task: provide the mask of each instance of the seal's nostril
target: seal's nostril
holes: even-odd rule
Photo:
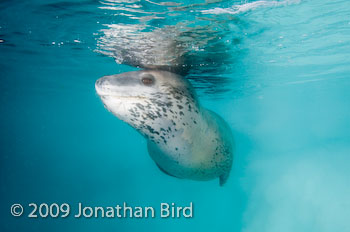
[[[110,91],[110,87],[111,87],[109,78],[105,76],[106,77],[102,77],[97,80],[96,79],[95,85],[95,89],[99,95],[105,95],[107,94],[105,93]]]
[[[102,85],[106,84],[106,78],[102,78],[104,77],[101,78],[96,81],[96,85],[101,87]]]

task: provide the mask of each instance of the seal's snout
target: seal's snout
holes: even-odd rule
[[[103,78],[98,79],[95,83],[95,86],[101,86],[101,85],[103,82]]]
[[[100,88],[104,86],[107,86],[109,83],[108,78],[104,77],[100,78],[96,81],[95,86]]]
[[[102,77],[95,82],[95,87],[96,91],[100,96],[115,95],[125,95],[123,94],[129,95],[128,90],[130,88],[136,85],[133,81],[133,79],[128,76],[120,75],[112,75],[110,76],[106,76]]]
[[[108,78],[104,77],[100,78],[95,82],[95,87],[96,91],[100,96],[105,94],[103,93],[106,92],[107,89],[110,84],[109,85],[109,81]]]

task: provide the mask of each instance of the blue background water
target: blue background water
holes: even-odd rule
[[[237,53],[232,69],[228,71],[231,82],[224,86],[227,91],[220,91],[220,86],[209,86],[211,95],[197,85],[202,104],[223,116],[233,129],[236,145],[235,159],[229,182],[221,188],[216,181],[197,182],[172,178],[161,173],[147,154],[145,140],[132,128],[120,121],[104,109],[94,90],[94,81],[104,75],[136,70],[126,65],[117,65],[112,58],[94,52],[103,24],[122,23],[112,10],[101,9],[102,4],[97,1],[0,1],[0,8],[0,136],[0,206],[0,231],[138,231],[142,230],[163,231],[195,230],[208,231],[333,231],[350,231],[350,108],[350,3],[346,0],[329,1],[307,0],[301,1],[267,1],[248,10],[236,6],[247,6],[245,2],[231,1],[196,8],[193,14],[182,14],[179,19],[201,15],[209,17],[237,17],[243,24],[238,33],[241,41],[234,49]],[[104,206],[125,202],[131,205],[158,206],[160,202],[174,202],[179,205],[194,204],[194,217],[189,219],[76,219],[71,217],[63,219],[31,219],[24,217],[16,218],[10,215],[10,206],[14,203],[69,203],[73,206],[82,201],[85,205]],[[209,15],[203,12],[215,9]]]

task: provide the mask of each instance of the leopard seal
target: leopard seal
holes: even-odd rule
[[[157,70],[140,70],[102,77],[95,82],[96,91],[106,108],[117,117],[132,126],[147,139],[148,152],[160,170],[169,175],[179,178],[204,181],[219,178],[220,186],[225,183],[230,173],[233,157],[233,137],[230,129],[226,122],[215,113],[201,106],[190,82],[181,76],[170,72]]]

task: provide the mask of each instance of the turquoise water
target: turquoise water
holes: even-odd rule
[[[200,0],[179,4],[132,0],[128,1],[8,1],[0,1],[0,131],[1,135],[0,158],[0,231],[193,231],[208,231],[285,232],[294,231],[341,232],[350,231],[350,106],[350,2],[346,0],[330,1],[321,0],[279,1],[225,1],[205,4]],[[121,48],[110,46],[112,42],[121,43],[122,48],[135,49],[134,45],[119,40],[125,37],[127,42],[141,31],[122,29],[116,32],[111,25],[142,27],[142,34],[166,27],[187,33],[188,37],[181,37],[188,57],[186,64],[191,65],[186,74],[193,84],[203,105],[221,115],[232,128],[236,145],[235,158],[231,175],[225,186],[220,187],[217,181],[198,182],[173,178],[160,172],[148,155],[145,139],[132,128],[115,117],[104,108],[95,92],[94,83],[99,77],[139,69],[122,62]],[[125,202],[134,206],[158,206],[162,202],[186,205],[193,201],[194,218],[166,219],[160,217],[144,219],[73,218],[27,218],[32,203],[69,203],[73,209],[79,202],[93,206],[109,206]],[[25,210],[21,218],[10,215],[10,206],[15,203],[23,204]],[[178,37],[173,31],[169,36],[158,44]]]

